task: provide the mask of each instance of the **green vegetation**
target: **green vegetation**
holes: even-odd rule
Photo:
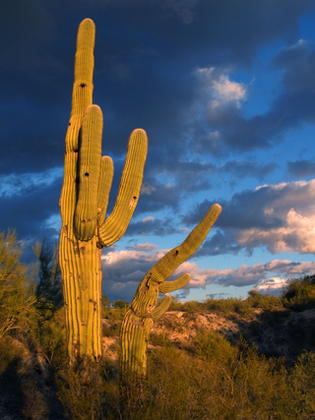
[[[272,310],[283,309],[285,301],[278,297],[272,296],[265,296],[255,291],[250,291],[247,299],[239,298],[232,298],[220,299],[210,298],[203,302],[193,301],[189,301],[182,303],[175,299],[173,301],[170,306],[169,310],[178,311],[182,311],[190,313],[195,313],[204,310],[209,310],[209,311],[222,314],[226,316],[233,317],[236,315],[247,317],[251,315],[258,308],[266,310]]]
[[[63,410],[62,406],[56,396],[54,374],[66,365],[64,318],[60,300],[61,284],[57,282],[55,257],[47,243],[38,244],[36,249],[43,251],[38,254],[39,260],[38,265],[21,263],[21,257],[23,250],[23,245],[18,242],[14,231],[0,232],[0,385],[0,418],[5,418],[8,413],[13,418],[42,419],[49,415],[54,416],[58,414],[54,409],[49,409],[49,403],[54,403],[57,411]],[[45,386],[53,390],[47,395],[42,394]]]
[[[15,232],[9,230],[5,236],[4,232],[0,232],[0,338],[12,329],[19,329],[26,328],[30,321],[35,300],[35,284],[26,265],[20,262],[20,258],[24,247],[17,242]]]
[[[282,300],[286,306],[295,309],[302,309],[311,308],[315,307],[315,275],[310,276],[305,276],[301,278],[297,279],[293,279],[290,281],[288,286],[282,295]]]
[[[309,419],[315,417],[315,337],[315,313],[305,326],[299,320],[305,310],[309,315],[313,313],[315,282],[313,276],[292,280],[281,297],[265,296],[252,290],[246,299],[209,299],[202,303],[193,301],[182,303],[175,299],[170,308],[175,319],[171,326],[160,321],[163,328],[149,336],[149,350],[147,368],[147,377],[121,391],[124,385],[120,380],[118,336],[121,323],[130,306],[126,301],[111,302],[104,295],[102,312],[104,337],[110,341],[114,359],[105,355],[100,363],[90,362],[73,370],[68,368],[64,312],[60,300],[60,284],[56,279],[56,261],[54,252],[46,243],[36,246],[42,251],[37,267],[21,263],[23,247],[18,241],[14,232],[0,233],[1,290],[0,307],[2,334],[0,340],[0,418],[31,419],[153,419],[232,419]],[[286,320],[295,313],[297,321],[288,323],[292,336],[288,343],[294,356],[293,362],[280,355],[272,357],[262,353],[258,345],[249,345],[250,336],[243,338],[241,334],[233,338],[208,328],[198,327],[193,335],[183,341],[172,339],[170,331],[176,334],[187,334],[187,322],[206,314],[219,317],[227,322],[239,320],[247,325],[252,334],[271,328],[280,335]],[[310,331],[310,345],[306,346],[306,336]],[[179,319],[176,315],[177,311],[184,312]],[[133,398],[133,390],[137,390],[137,399]]]
[[[169,310],[178,311],[182,311],[192,313],[202,310],[209,310],[213,312],[220,313],[232,317],[236,315],[247,317],[259,308],[265,310],[272,311],[288,309],[301,310],[309,309],[315,307],[315,275],[289,280],[287,288],[285,288],[280,297],[264,295],[254,290],[249,291],[247,299],[239,298],[216,299],[212,298],[208,299],[204,302],[189,301],[182,303],[174,299],[170,306]]]
[[[61,273],[58,262],[58,251],[56,247],[53,249],[44,239],[41,243],[37,243],[33,249],[39,261],[38,277],[39,277],[36,287],[35,293],[36,297],[36,307],[38,311],[45,319],[50,317],[63,306],[63,299]]]

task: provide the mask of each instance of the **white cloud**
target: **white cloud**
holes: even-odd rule
[[[258,282],[254,287],[255,290],[261,293],[265,294],[269,293],[272,295],[279,295],[288,284],[287,280],[283,278],[278,277],[274,277],[272,278],[264,279]]]
[[[52,214],[44,223],[43,227],[49,229],[53,229],[57,232],[55,233],[57,234],[53,235],[53,239],[59,240],[59,234],[61,227],[61,218],[60,214]]]
[[[155,187],[148,183],[143,183],[141,187],[141,195],[151,195],[156,189]]]
[[[205,68],[198,69],[196,73],[201,84],[201,91],[203,92],[203,96],[207,95],[210,100],[209,104],[212,109],[234,103],[238,109],[239,108],[242,100],[246,99],[247,89],[245,84],[236,82],[230,80],[229,75],[213,67]]]
[[[275,259],[269,262],[248,266],[244,264],[235,269],[204,269],[199,267],[197,263],[188,261],[184,262],[173,274],[168,280],[172,280],[184,273],[189,273],[191,277],[190,282],[186,285],[185,290],[186,294],[189,294],[189,289],[204,288],[208,285],[215,284],[223,286],[228,286],[232,285],[237,286],[255,286],[258,290],[262,290],[270,284],[274,292],[284,285],[286,280],[291,277],[301,277],[304,273],[311,274],[315,273],[315,261],[301,262]],[[157,249],[155,245],[146,243],[138,245],[138,249],[127,250],[110,252],[102,257],[104,280],[104,286],[105,294],[116,294],[120,291],[124,299],[131,301],[136,290],[140,282],[144,276],[165,254],[168,250]]]
[[[177,277],[187,271],[191,276],[191,282],[186,286],[187,288],[198,287],[204,288],[208,284],[218,284],[226,286],[234,285],[235,286],[249,286],[254,285],[262,288],[264,284],[268,283],[273,284],[275,288],[283,287],[286,281],[284,277],[299,277],[306,273],[315,273],[315,262],[297,262],[289,260],[280,260],[276,259],[266,263],[257,264],[250,266],[244,264],[235,269],[225,269],[221,270],[213,269],[201,269],[196,263],[186,262],[173,273]],[[269,276],[274,273],[274,277]]]
[[[118,267],[132,260],[138,261],[153,262],[157,261],[159,256],[163,256],[165,254],[160,251],[154,251],[150,250],[150,252],[145,252],[147,251],[145,247],[141,250],[124,250],[109,252],[105,255],[101,257],[102,261],[105,263],[107,268]]]
[[[146,222],[154,221],[154,217],[150,216],[147,217],[142,219],[141,218],[141,222],[145,223]]]
[[[148,242],[145,242],[147,243],[132,245],[134,246],[127,246],[126,248],[127,250],[140,251],[152,251],[150,250],[154,249],[158,248],[158,246],[154,244],[152,244]]]
[[[228,75],[221,75],[218,81],[213,81],[213,85],[214,97],[218,102],[227,102],[236,101],[238,108],[240,105],[239,101],[243,100],[246,96],[246,89],[244,85],[245,84],[230,81]]]
[[[129,272],[141,271],[144,276],[151,267],[164,256],[167,250],[157,249],[157,245],[146,243],[144,244],[139,244],[133,247],[129,247],[129,249],[117,251],[111,251],[101,257],[104,269],[104,275],[107,276],[108,272],[112,273],[116,279],[121,279],[122,282],[125,275],[126,277],[126,272],[131,273]],[[142,278],[139,278],[139,282],[143,279]]]
[[[276,219],[283,221],[281,226],[269,229],[256,228],[244,229],[237,233],[237,240],[240,245],[249,248],[256,246],[264,245],[271,253],[288,252],[311,253],[315,254],[315,179],[308,182],[304,181],[267,186],[256,188],[256,192],[264,188],[269,191],[266,195],[263,211],[264,215],[271,220]]]
[[[62,178],[63,174],[63,167],[55,167],[39,173],[31,173],[33,172],[18,174],[13,173],[9,175],[1,175],[0,180],[0,196],[7,198],[11,197],[15,195],[20,195],[30,188],[34,189],[41,186],[48,186],[52,184],[57,180]]]

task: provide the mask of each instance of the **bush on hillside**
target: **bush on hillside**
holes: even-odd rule
[[[63,306],[63,296],[61,274],[58,262],[58,249],[51,246],[47,241],[43,240],[40,244],[39,241],[33,249],[39,261],[38,272],[38,280],[35,293],[36,295],[36,307],[39,311],[39,315],[44,318],[49,318]]]
[[[23,246],[17,240],[15,232],[8,230],[7,234],[0,232],[0,339],[7,333],[14,329],[27,329],[34,311],[35,295],[35,286],[34,279],[29,273],[28,267],[20,261],[21,255],[23,250]]]
[[[315,306],[315,275],[310,276],[305,276],[300,278],[296,278],[291,280],[288,285],[283,292],[281,297],[285,305],[297,309],[303,309],[306,307],[311,307]]]

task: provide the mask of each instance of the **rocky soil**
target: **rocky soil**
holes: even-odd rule
[[[299,312],[284,310],[269,311],[257,310],[248,317],[243,317],[237,314],[231,314],[227,316],[207,311],[201,311],[194,313],[175,311],[166,313],[154,326],[151,332],[151,336],[155,334],[163,334],[167,339],[180,345],[188,342],[201,329],[208,329],[218,331],[233,344],[239,344],[241,336],[245,339],[248,344],[256,346],[259,354],[264,354],[268,357],[284,357],[289,365],[293,365],[302,350],[315,350],[315,309],[310,309]],[[104,348],[111,359],[116,360],[119,346],[119,339],[117,335],[113,337],[104,337]],[[153,350],[155,346],[149,343],[149,350]],[[110,326],[107,320],[103,320],[106,325]]]

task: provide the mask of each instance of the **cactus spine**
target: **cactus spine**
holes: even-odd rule
[[[60,234],[59,259],[62,274],[68,349],[71,364],[92,355],[97,361],[102,354],[101,325],[102,270],[100,257],[103,248],[111,245],[123,236],[131,219],[139,197],[147,151],[147,137],[145,131],[140,129],[134,130],[130,136],[126,158],[115,206],[111,215],[104,223],[113,174],[113,162],[109,156],[101,157],[102,147],[103,118],[101,109],[92,103],[94,58],[95,26],[92,20],[86,19],[81,22],[78,30],[71,115],[65,141],[64,180],[60,200],[60,206],[62,225]]]
[[[198,224],[181,245],[171,250],[148,272],[140,283],[133,299],[130,310],[126,313],[121,327],[120,336],[121,343],[122,373],[124,380],[134,379],[146,373],[146,357],[147,343],[150,331],[154,321],[160,318],[168,309],[172,299],[171,296],[166,295],[158,305],[158,300],[159,292],[164,293],[168,293],[183,287],[190,281],[190,274],[184,274],[173,281],[165,281],[174,271],[177,267],[193,254],[203,241],[218,217],[221,211],[221,206],[218,204],[214,204],[200,223]]]

